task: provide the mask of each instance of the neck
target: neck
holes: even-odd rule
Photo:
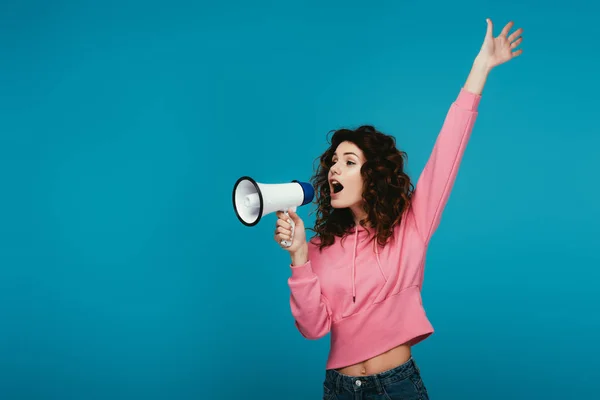
[[[352,213],[354,218],[355,225],[358,227],[360,225],[360,221],[365,218],[367,217],[367,213],[363,210],[356,206],[351,208]],[[370,226],[369,222],[365,225],[370,228]]]

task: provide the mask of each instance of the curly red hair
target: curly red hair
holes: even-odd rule
[[[412,182],[404,170],[407,157],[406,153],[397,149],[394,137],[380,132],[370,125],[364,125],[352,130],[346,128],[333,131],[333,137],[326,139],[331,146],[320,156],[315,159],[319,164],[310,180],[315,189],[316,217],[314,229],[309,228],[320,240],[319,249],[332,245],[336,237],[343,237],[355,224],[352,213],[349,208],[335,209],[331,206],[328,176],[332,163],[332,156],[339,144],[346,141],[353,143],[361,149],[367,161],[360,167],[363,180],[363,208],[367,215],[360,223],[363,227],[368,223],[374,232],[379,245],[385,245],[393,233],[393,227],[400,222],[403,214],[409,205],[414,189]]]

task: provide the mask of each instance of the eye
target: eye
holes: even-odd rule
[[[348,161],[347,164],[354,165],[355,163],[351,161]]]

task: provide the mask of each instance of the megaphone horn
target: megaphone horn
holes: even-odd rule
[[[290,209],[295,211],[298,206],[302,206],[311,202],[314,197],[314,188],[310,183],[294,180],[289,183],[271,184],[259,183],[247,176],[243,176],[236,181],[233,188],[232,197],[234,210],[238,219],[246,226],[255,226],[261,219],[265,215],[277,211],[282,211],[286,213]],[[282,244],[287,247],[291,246],[291,241],[282,241]],[[293,221],[289,220],[292,222],[292,239],[293,241],[294,226]]]

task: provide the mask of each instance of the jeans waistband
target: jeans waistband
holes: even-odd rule
[[[376,374],[361,376],[351,376],[343,374],[335,370],[326,370],[326,381],[339,393],[342,388],[356,391],[357,390],[375,388],[379,393],[382,386],[396,382],[405,379],[415,373],[419,373],[418,368],[412,356],[409,360],[402,364],[389,370]]]

